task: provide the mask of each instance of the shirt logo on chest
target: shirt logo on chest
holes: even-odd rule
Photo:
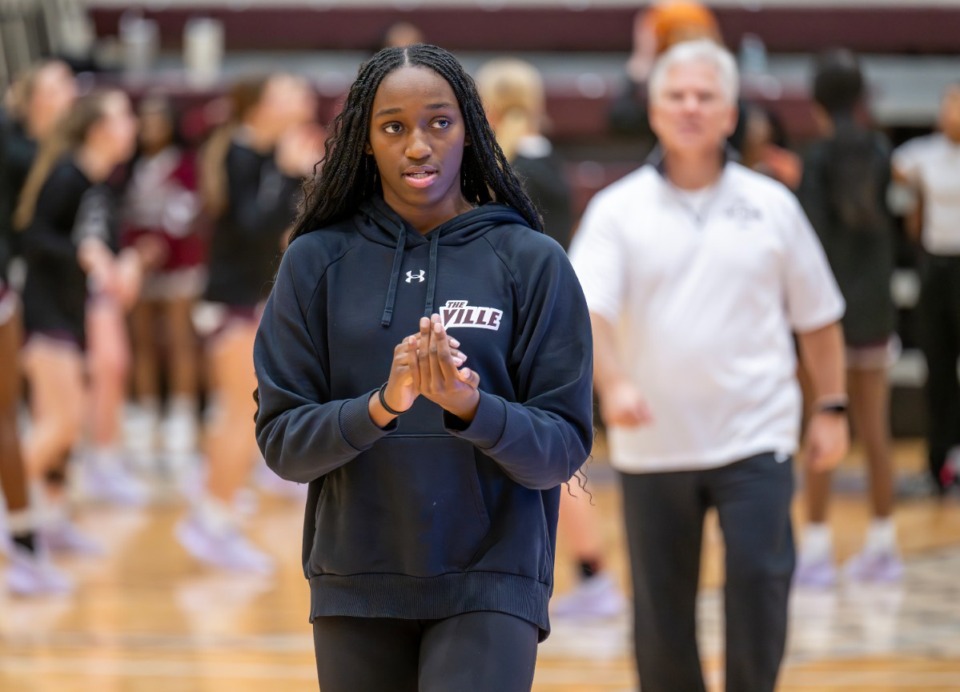
[[[450,300],[441,309],[441,317],[445,329],[450,329],[455,327],[472,328],[478,328],[498,331],[501,323],[503,311],[492,307],[470,306],[466,300]]]
[[[411,271],[406,271],[406,277],[405,282],[409,284],[415,280],[419,283],[425,282],[426,271],[421,269],[416,275]]]

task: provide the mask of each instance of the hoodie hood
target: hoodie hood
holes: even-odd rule
[[[390,326],[395,305],[396,295],[405,250],[424,244],[430,245],[427,292],[423,315],[428,317],[435,312],[436,278],[441,246],[465,245],[481,237],[494,227],[506,224],[529,225],[522,215],[511,207],[500,203],[488,203],[470,210],[443,223],[425,235],[420,233],[391,208],[378,194],[361,204],[357,218],[357,226],[360,233],[373,242],[395,248],[395,252],[381,324],[385,328]]]

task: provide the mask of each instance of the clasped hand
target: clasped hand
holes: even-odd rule
[[[459,350],[459,342],[447,334],[438,315],[434,314],[431,318],[421,317],[419,332],[407,337],[395,348],[392,366],[383,396],[390,408],[402,412],[408,410],[418,397],[422,395],[453,415],[467,422],[473,419],[479,403],[479,375],[474,371],[463,366],[468,357]]]

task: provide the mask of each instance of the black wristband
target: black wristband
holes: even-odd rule
[[[380,404],[384,409],[388,413],[394,416],[398,416],[402,415],[405,411],[398,411],[394,409],[388,405],[385,399],[385,391],[387,384],[386,382],[378,389],[378,398]]]

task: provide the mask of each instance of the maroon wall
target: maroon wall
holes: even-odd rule
[[[178,46],[185,20],[194,15],[222,18],[226,26],[227,44],[230,49],[374,49],[387,25],[402,19],[414,22],[424,30],[427,39],[453,50],[629,51],[633,10],[628,8],[594,8],[580,11],[563,8],[506,8],[495,11],[472,8],[448,8],[413,10],[336,8],[327,10],[289,7],[234,9],[199,5],[191,10],[176,8],[144,12],[159,21],[164,46]],[[756,11],[733,8],[716,9],[727,42],[735,47],[744,33],[754,33],[762,37],[773,52],[806,52],[842,45],[861,52],[909,53],[953,53],[960,50],[960,8],[909,7],[893,8],[773,8]],[[93,8],[91,12],[99,35],[116,34],[121,11],[114,8]]]

